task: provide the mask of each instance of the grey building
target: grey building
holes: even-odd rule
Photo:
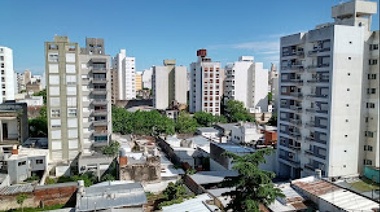
[[[111,107],[110,61],[110,57],[105,55],[103,39],[91,38],[86,38],[86,46],[80,49],[78,43],[70,42],[68,37],[64,36],[55,36],[54,41],[45,43],[46,72],[47,96],[48,120],[48,130],[50,157],[55,161],[68,160],[73,160],[80,152],[87,154],[101,146],[107,145],[110,139],[112,130],[111,119]]]
[[[18,103],[11,101],[6,101],[0,105],[0,126],[1,124],[0,133],[0,145],[2,146],[7,145],[22,144],[29,136],[28,122],[27,113],[27,103]]]

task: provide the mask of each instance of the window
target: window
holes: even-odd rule
[[[374,133],[370,131],[365,131],[365,137],[369,137],[373,138],[374,137]]]
[[[366,106],[366,108],[375,108],[375,104],[373,103],[367,103]]]
[[[51,112],[51,117],[54,118],[59,118],[60,116],[60,109],[52,109]]]
[[[348,57],[348,60],[351,60],[351,57]]]
[[[52,85],[59,85],[59,79],[60,81],[59,75],[50,75],[49,78],[49,84]]]
[[[59,59],[58,53],[49,53],[48,56],[48,61],[51,62],[58,62],[59,61],[58,57]]]
[[[18,162],[18,166],[21,166],[26,165],[26,161],[21,161],[23,162]]]
[[[377,65],[377,59],[370,59],[369,61],[369,65]]]
[[[68,85],[67,90],[67,95],[76,95],[77,94],[76,90],[77,92],[76,87],[69,86],[71,87],[69,87]]]
[[[369,119],[368,117],[365,117],[365,122],[368,123]]]
[[[364,165],[372,165],[372,160],[368,160],[364,159]]]
[[[61,106],[60,105],[60,98],[58,97],[50,97],[50,106],[57,107]]]
[[[76,97],[68,97],[67,100],[67,106],[76,106],[77,105],[77,101]]]
[[[36,164],[43,164],[43,159],[37,159],[36,162]]]
[[[369,48],[371,51],[374,50],[378,50],[379,47],[378,44],[371,44],[370,43]]]
[[[51,127],[53,128],[57,128],[61,127],[61,120],[59,119],[51,119]]]
[[[376,78],[376,74],[368,74],[368,79],[371,80],[375,80]]]
[[[74,64],[66,64],[66,73],[76,73],[76,69],[74,68],[76,68]]]
[[[0,56],[0,61],[4,61],[4,56]]]
[[[76,83],[76,76],[74,75],[67,75],[66,77],[66,81],[67,85],[75,85]]]
[[[75,108],[68,108],[68,117],[76,117],[77,115],[77,109]]]
[[[50,96],[59,96],[60,94],[60,90],[58,86],[50,86],[49,88],[49,92]]]
[[[375,94],[376,92],[376,88],[368,88],[367,90],[367,94]]]

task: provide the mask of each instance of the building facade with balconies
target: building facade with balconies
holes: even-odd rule
[[[45,43],[46,71],[48,122],[48,131],[50,158],[55,161],[70,160],[75,159],[80,152],[84,154],[89,153],[99,147],[106,145],[110,141],[112,131],[111,110],[110,57],[105,55],[103,39],[93,38],[86,38],[86,47],[80,49],[78,43],[69,42],[68,36],[55,36],[54,41]]]
[[[0,47],[0,78],[1,82],[0,93],[0,103],[6,100],[14,100],[15,98],[15,74],[13,68],[13,50],[7,47],[1,46]]]
[[[210,60],[212,59],[207,57],[207,49],[201,49],[197,51],[198,61],[190,64],[190,76],[189,109],[190,112],[193,113],[200,111],[211,113],[214,115],[220,115],[221,109],[221,97],[223,93],[223,89],[224,71],[221,67],[220,62],[214,62]]]
[[[291,178],[298,178],[314,174],[316,169],[320,169],[323,175],[329,177],[336,177],[356,175],[362,171],[363,160],[370,159],[359,159],[369,157],[370,153],[364,156],[363,152],[369,141],[364,141],[364,134],[367,128],[363,127],[364,117],[372,118],[378,131],[379,115],[378,95],[364,94],[368,90],[378,92],[378,78],[376,88],[374,79],[372,87],[368,87],[367,74],[369,79],[372,74],[378,75],[378,68],[369,68],[369,61],[368,44],[369,38],[377,36],[377,40],[371,43],[378,44],[378,32],[370,31],[371,15],[376,13],[377,3],[366,1],[352,1],[332,7],[332,16],[336,22],[321,25],[305,33],[300,33],[282,37],[280,47],[280,65],[278,109],[278,128],[279,132],[278,147],[278,156],[279,162],[278,175]],[[371,128],[373,151],[379,146],[378,132]],[[378,157],[373,160],[373,165],[378,164]],[[364,113],[373,115],[363,116]]]
[[[118,91],[114,93],[118,95],[114,97],[117,100],[129,100],[134,99],[136,98],[136,94],[135,75],[136,74],[135,67],[135,57],[129,57],[126,55],[126,51],[125,49],[121,49],[119,53],[113,58],[113,70],[115,70],[117,77],[115,78],[118,82],[113,85],[116,85],[116,88]]]

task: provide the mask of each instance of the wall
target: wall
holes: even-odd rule
[[[159,182],[161,179],[161,172],[160,157],[158,156],[156,157],[149,157],[145,163],[133,164],[128,164],[124,166],[120,166],[119,172],[120,176],[120,180],[132,180],[140,182]]]

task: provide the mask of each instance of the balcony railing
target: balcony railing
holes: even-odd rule
[[[323,77],[321,78],[313,78],[309,80],[306,81],[309,83],[329,83],[329,77]]]
[[[326,47],[324,48],[317,48],[313,50],[309,51],[308,52],[308,56],[313,56],[320,52],[326,52],[330,51],[330,47]]]
[[[316,171],[314,170],[318,168],[316,168],[311,164],[306,164],[305,163],[304,168],[312,171]]]
[[[302,106],[300,105],[290,105],[289,108],[290,109],[295,111],[299,113],[303,112],[302,111]]]
[[[304,138],[306,139],[305,140],[312,142],[314,142],[322,144],[326,144],[328,142],[321,140],[315,139],[314,137],[308,136]]]
[[[92,81],[92,83],[96,83],[97,84],[102,83],[100,84],[107,83],[107,79],[105,78],[93,78]]]
[[[103,110],[94,110],[93,112],[93,116],[103,116],[107,115],[107,110],[105,109],[101,109]]]
[[[107,126],[108,124],[107,120],[98,120],[100,121],[95,121],[91,122],[94,124],[92,125],[96,127],[97,126]]]
[[[328,94],[317,94],[313,93],[306,96],[309,98],[318,98],[327,99],[328,98]]]
[[[326,158],[326,156],[321,155],[315,152],[314,151],[309,149],[310,150],[305,150],[305,153],[313,156],[316,157],[320,158],[325,160]]]
[[[301,163],[293,158],[282,155],[280,155],[279,158],[284,160],[294,165],[295,166],[299,166],[300,164]]]
[[[108,135],[108,131],[107,130],[104,130],[100,131],[95,131],[93,132],[93,136],[107,136]]]
[[[97,89],[92,90],[91,93],[97,95],[102,95],[107,94],[107,92],[106,88],[102,89],[97,88]]]
[[[106,73],[107,71],[107,69],[105,68],[99,68],[93,67],[91,70],[92,73]]]
[[[302,120],[300,119],[290,118],[289,121],[291,123],[298,126],[302,126]]]
[[[94,99],[92,102],[93,105],[107,105],[108,101],[104,99]]]
[[[307,108],[306,111],[309,112],[314,113],[318,113],[327,114],[328,112],[328,110],[326,109],[321,109],[311,108]]]

